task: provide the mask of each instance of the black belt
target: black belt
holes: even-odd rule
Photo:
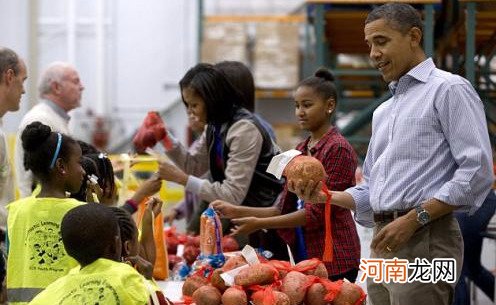
[[[382,212],[374,213],[374,222],[378,223],[379,222],[390,222],[394,220],[399,217],[406,215],[411,210],[400,210],[396,211],[386,211]]]

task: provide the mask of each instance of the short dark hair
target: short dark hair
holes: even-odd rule
[[[116,219],[119,226],[122,246],[122,251],[124,251],[124,243],[127,241],[131,241],[138,234],[138,230],[136,225],[134,221],[129,213],[123,209],[118,207],[111,207],[111,211],[112,211]]]
[[[237,61],[223,61],[218,63],[214,67],[224,73],[228,80],[244,97],[244,102],[241,106],[247,109],[253,113],[255,109],[255,87],[253,75],[247,66],[241,62]]]
[[[314,74],[314,75],[307,78],[301,81],[298,86],[303,86],[312,88],[314,91],[324,99],[332,98],[337,105],[337,91],[334,82],[334,77],[332,73],[328,69],[324,68],[319,68]]]
[[[113,168],[112,164],[110,160],[105,154],[101,153],[91,153],[83,156],[82,155],[81,164],[86,174],[87,175],[83,178],[83,182],[81,188],[78,193],[72,194],[71,193],[71,197],[76,199],[80,201],[86,201],[86,196],[88,176],[95,175],[98,179],[98,183],[100,187],[104,192],[104,196],[109,196],[115,192],[115,180]]]
[[[50,127],[41,123],[42,122],[35,121],[25,127],[22,133],[21,138],[24,151],[24,165],[27,170],[31,170],[36,177],[40,180],[46,178],[50,175],[51,170],[50,166],[58,144],[58,134],[52,131]],[[61,134],[62,138],[60,150],[57,158],[61,158],[65,161],[68,161],[72,152],[71,147],[77,147],[77,142],[71,137],[67,135]]]
[[[1,77],[7,70],[12,69],[16,76],[19,72],[20,67],[19,66],[19,58],[17,54],[12,50],[8,48],[2,47],[0,47],[0,84],[2,81],[2,77]]]
[[[182,98],[184,103],[184,97],[182,91],[187,88],[191,89],[202,98],[205,103],[207,115],[207,124],[221,124],[230,120],[234,114],[236,108],[245,103],[243,100],[244,98],[233,86],[227,79],[223,73],[215,69],[213,65],[204,63],[200,63],[187,71],[183,78],[179,82]]]
[[[402,3],[387,3],[373,9],[368,15],[365,21],[365,24],[381,19],[383,19],[393,28],[399,31],[403,34],[406,34],[411,28],[416,27],[423,33],[423,25],[422,20],[418,11],[412,6],[408,4]]]
[[[120,254],[115,246],[115,239],[119,234],[119,227],[116,219],[110,208],[100,204],[89,203],[78,206],[72,209],[63,217],[61,225],[61,231],[62,239],[66,252],[84,266],[90,264],[100,258],[117,259]],[[105,257],[110,255],[112,257]]]

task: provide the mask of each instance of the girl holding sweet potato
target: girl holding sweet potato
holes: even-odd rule
[[[295,147],[304,155],[311,156],[319,160],[323,165],[326,173],[325,184],[329,190],[343,190],[355,184],[355,172],[357,165],[357,156],[348,142],[331,123],[331,117],[336,107],[337,95],[332,75],[327,69],[318,69],[314,75],[302,81],[295,92],[295,115],[301,129],[309,131],[310,136]],[[223,217],[231,218],[236,225],[233,234],[247,234],[256,230],[272,228],[277,229],[280,236],[292,247],[298,261],[310,258],[322,258],[324,250],[325,204],[321,203],[310,204],[299,200],[295,194],[288,191],[286,185],[278,203],[272,207],[262,208],[235,206],[224,201],[216,201],[211,204]],[[332,246],[333,257],[332,262],[324,262],[331,280],[346,278],[350,281],[355,281],[358,271],[360,255],[360,244],[354,221],[349,210],[333,206],[330,220],[333,241]]]

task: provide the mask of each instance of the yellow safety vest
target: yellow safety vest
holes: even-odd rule
[[[7,225],[8,229],[9,245],[7,272],[7,295],[9,304],[25,304],[30,301],[48,285],[68,273],[70,269],[75,267],[79,264],[66,253],[61,239],[60,226],[63,217],[70,209],[85,203],[69,198],[37,198],[32,196],[15,201],[7,206],[9,211]]]
[[[33,299],[30,305],[44,305],[48,304],[59,305],[86,304],[125,305],[138,305],[147,304],[150,296],[145,284],[146,279],[142,276],[133,268],[126,264],[102,258],[84,267],[77,273],[67,275],[50,284],[46,289]]]

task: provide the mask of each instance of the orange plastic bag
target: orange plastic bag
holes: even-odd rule
[[[164,280],[169,277],[168,258],[167,248],[163,233],[164,229],[164,223],[163,214],[159,213],[158,215],[153,215],[155,216],[154,220],[153,233],[156,251],[156,257],[154,265],[153,275],[154,279],[159,280]],[[142,223],[142,219],[146,208],[145,202],[149,199],[147,198],[141,202],[138,208],[138,212],[137,216],[138,222],[138,226]]]

